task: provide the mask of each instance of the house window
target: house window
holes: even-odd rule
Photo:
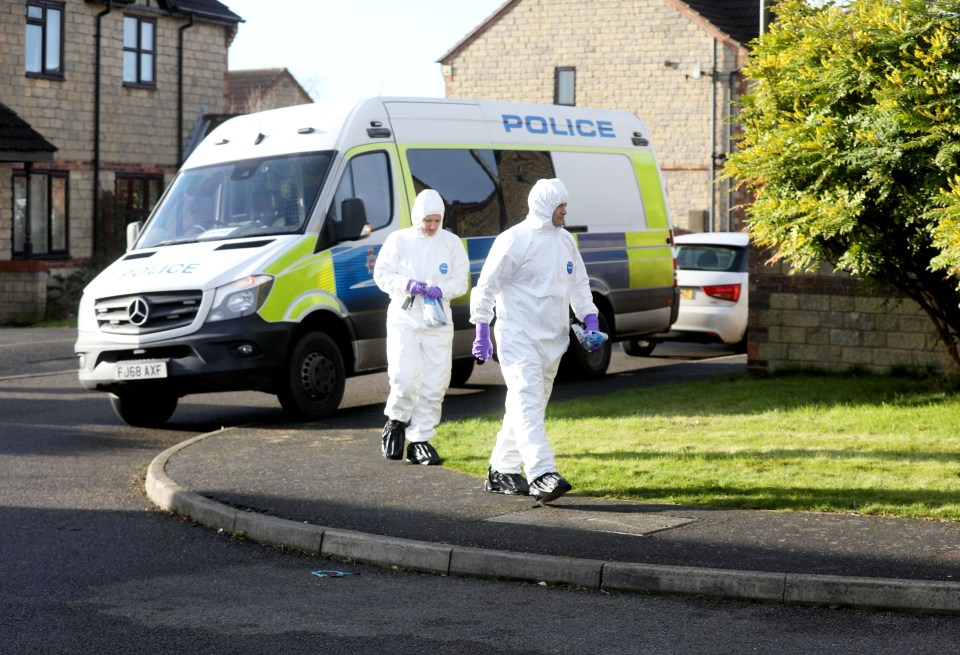
[[[15,171],[13,179],[14,189],[13,253],[15,257],[49,257],[66,256],[68,252],[67,198],[68,176],[65,172],[48,171],[32,172],[28,179],[24,171]]]
[[[64,13],[62,3],[39,0],[32,0],[26,3],[26,54],[25,59],[27,76],[62,79],[64,74],[62,66]]]
[[[116,212],[117,222],[125,228],[127,224],[139,221],[145,221],[151,211],[158,201],[163,189],[163,177],[159,175],[137,175],[117,173],[115,184]]]
[[[554,104],[573,106],[575,105],[575,91],[576,69],[572,67],[559,67],[555,69],[555,93]]]
[[[123,81],[125,85],[155,87],[156,33],[156,20],[132,16],[124,16],[123,46]]]

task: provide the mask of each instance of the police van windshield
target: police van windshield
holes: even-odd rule
[[[144,248],[195,242],[300,232],[304,228],[313,208],[333,156],[331,151],[233,162],[183,171],[177,177],[146,225],[136,247]]]

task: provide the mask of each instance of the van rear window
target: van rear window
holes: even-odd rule
[[[406,153],[417,194],[425,188],[435,189],[442,196],[446,204],[444,226],[462,238],[494,236],[524,219],[527,213],[527,198],[531,189],[538,179],[555,177],[550,155],[546,152],[522,150],[462,149],[410,149]]]
[[[570,193],[567,223],[573,231],[608,232],[632,231],[648,227],[644,205],[633,162],[628,156],[617,153],[549,152],[528,150],[452,149],[410,148],[407,156],[416,191],[431,188],[438,191],[447,204],[443,225],[462,237],[494,236],[523,220],[528,212],[527,197],[536,180],[557,177],[564,181]],[[601,179],[604,193],[597,194],[597,185]]]
[[[570,226],[589,226],[589,232],[627,232],[646,229],[648,224],[634,163],[628,156],[617,153],[557,152],[552,154],[557,177],[564,181],[570,195],[567,222]],[[604,193],[596,193],[601,180]]]

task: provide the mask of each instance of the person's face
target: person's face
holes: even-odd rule
[[[432,214],[424,217],[422,221],[422,229],[425,235],[431,237],[435,235],[440,228],[442,217],[438,214]]]
[[[556,227],[562,227],[564,224],[564,220],[567,213],[567,203],[562,203],[556,207],[552,215],[552,224]]]

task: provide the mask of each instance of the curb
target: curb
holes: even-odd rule
[[[265,545],[293,549],[324,558],[445,575],[574,586],[601,591],[683,595],[766,602],[788,605],[841,606],[860,609],[889,610],[944,614],[960,614],[960,583],[884,578],[853,577],[811,574],[793,574],[615,562],[456,546],[325,527],[232,508],[184,488],[166,475],[166,464],[173,455],[219,431],[198,436],[171,447],[156,457],[147,468],[145,490],[151,501],[161,509],[183,515],[200,524],[232,534],[243,533],[249,540]]]

